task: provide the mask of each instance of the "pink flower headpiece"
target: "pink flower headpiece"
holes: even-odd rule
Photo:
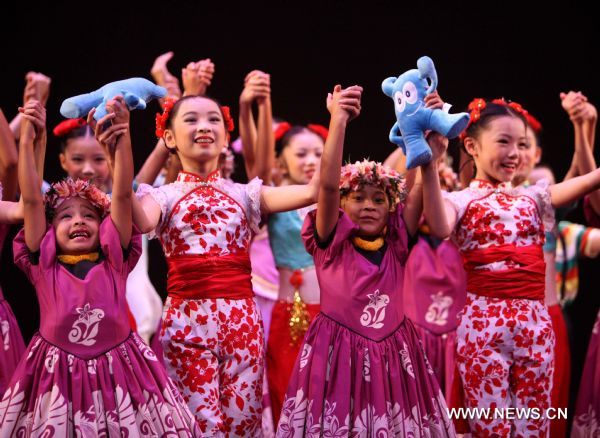
[[[365,159],[361,162],[358,161],[353,164],[346,164],[341,170],[340,185],[339,183],[340,194],[343,196],[350,192],[359,190],[366,185],[380,186],[387,195],[390,202],[390,211],[394,211],[397,205],[405,200],[406,196],[406,190],[404,180],[400,174],[394,170],[389,168],[378,162],[370,161]]]
[[[47,218],[52,218],[57,208],[67,199],[77,196],[90,202],[98,211],[102,218],[106,216],[110,210],[110,200],[107,194],[88,181],[79,179],[75,180],[69,177],[53,184],[44,196],[44,201]]]

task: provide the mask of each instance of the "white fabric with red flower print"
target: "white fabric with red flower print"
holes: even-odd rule
[[[495,185],[488,181],[473,180],[467,189],[456,192],[442,192],[444,197],[454,208],[457,213],[457,224],[452,234],[452,238],[461,252],[508,244],[513,244],[517,246],[544,245],[544,229],[552,229],[554,222],[554,210],[551,204],[548,180],[539,180],[536,185],[513,187],[510,183],[502,183]],[[497,262],[480,268],[498,270],[511,268],[503,262]]]
[[[204,179],[191,173],[181,172],[175,182],[156,188],[144,184],[139,186],[136,195],[139,199],[149,194],[161,207],[161,219],[156,229],[149,234],[150,239],[159,236],[166,256],[187,255],[200,255],[219,256],[248,250],[252,231],[257,232],[260,219],[260,196],[262,181],[256,177],[247,184],[240,184],[221,178],[217,170]]]

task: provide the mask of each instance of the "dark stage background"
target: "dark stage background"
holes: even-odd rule
[[[432,57],[438,70],[440,94],[460,112],[473,97],[505,97],[520,102],[543,122],[544,159],[560,177],[566,173],[573,151],[571,124],[560,106],[559,91],[581,90],[597,105],[600,101],[595,68],[599,37],[597,18],[579,3],[480,2],[476,3],[452,2],[434,3],[378,1],[360,2],[277,2],[273,7],[261,2],[246,2],[240,5],[230,2],[174,1],[136,3],[107,1],[91,3],[48,2],[40,6],[27,2],[2,8],[1,44],[0,105],[8,118],[14,115],[22,97],[25,73],[30,70],[43,72],[53,78],[48,108],[48,124],[51,128],[62,119],[57,109],[64,98],[92,90],[108,82],[135,76],[147,77],[155,56],[173,49],[175,56],[168,66],[175,75],[189,61],[210,57],[216,65],[216,73],[209,94],[232,106],[235,115],[244,76],[255,67],[271,74],[274,115],[299,123],[314,122],[326,124],[328,119],[323,99],[335,83],[364,86],[363,113],[348,129],[345,157],[355,160],[366,156],[382,161],[393,149],[386,138],[394,119],[392,101],[380,91],[381,80],[416,66],[417,57],[426,54]],[[576,302],[569,310],[574,336],[574,383],[576,387],[594,318],[600,304],[598,261],[589,261],[582,268],[582,289]],[[1,283],[28,341],[38,325],[39,315],[34,292],[11,263],[10,238],[3,253]],[[137,168],[155,144],[153,121],[158,105],[153,102],[146,111],[135,111],[132,116],[132,134]],[[163,296],[166,272],[158,244],[152,243],[151,278]],[[46,179],[53,181],[63,176],[57,160],[57,141],[49,138]],[[577,211],[573,218],[582,220]]]

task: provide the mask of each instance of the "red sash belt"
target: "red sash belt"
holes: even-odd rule
[[[545,263],[541,245],[518,246],[508,244],[495,247],[468,251],[462,254],[467,278],[467,291],[479,295],[497,298],[510,299],[520,298],[534,300],[543,300],[545,295]],[[491,271],[474,268],[498,261],[513,262],[521,267],[498,271]]]
[[[217,298],[236,299],[253,298],[253,291],[251,281],[251,266],[248,253],[223,255],[221,256],[187,255],[167,257],[168,269],[168,275],[167,288],[169,296],[186,299],[213,299]]]

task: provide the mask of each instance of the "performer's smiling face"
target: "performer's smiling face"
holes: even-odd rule
[[[74,196],[61,203],[57,208],[52,224],[55,230],[56,243],[59,253],[64,254],[75,255],[86,254],[95,251],[99,245],[99,234],[100,216],[98,212],[90,202],[79,197]]]
[[[350,192],[341,198],[341,206],[344,211],[353,222],[359,226],[359,237],[374,238],[381,236],[389,218],[389,200],[383,189],[380,186],[366,185],[359,190]]]
[[[185,169],[185,161],[197,162],[218,161],[219,156],[228,143],[228,138],[222,113],[217,103],[210,99],[202,97],[195,97],[183,100],[180,105],[176,107],[175,112],[172,116],[172,121],[169,128],[165,130],[164,140],[169,148],[176,148],[179,156]]]

